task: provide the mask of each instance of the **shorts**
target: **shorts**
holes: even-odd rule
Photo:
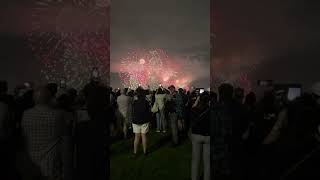
[[[137,125],[139,124],[132,124],[133,128],[133,132],[136,134],[141,133],[141,134],[145,134],[148,133],[149,129],[149,123],[144,123],[146,124]]]

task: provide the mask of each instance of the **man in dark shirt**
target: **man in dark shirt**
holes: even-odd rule
[[[235,102],[233,98],[233,87],[229,84],[222,84],[219,88],[219,102],[211,108],[211,118],[212,134],[211,134],[213,146],[213,152],[212,156],[213,160],[215,178],[222,179],[242,179],[242,171],[243,165],[241,160],[243,149],[243,143],[242,136],[246,129],[246,123],[244,123],[244,115],[245,113],[239,103]]]
[[[79,136],[83,138],[78,140],[78,157],[78,172],[77,179],[84,179],[101,180],[107,178],[108,162],[107,158],[108,148],[107,135],[109,134],[108,130],[108,119],[111,119],[108,115],[109,94],[106,87],[97,79],[93,78],[90,83],[86,85],[83,91],[85,96],[87,109],[90,120],[82,125],[82,129],[79,135]]]

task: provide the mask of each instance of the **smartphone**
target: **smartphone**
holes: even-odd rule
[[[24,85],[26,88],[31,88],[31,84],[29,82],[25,82]]]
[[[290,101],[292,101],[296,99],[296,98],[301,96],[301,88],[295,87],[290,87],[288,90],[287,99]]]
[[[205,91],[202,87],[199,91],[201,95],[204,91]]]
[[[258,86],[260,86],[269,87],[273,85],[273,81],[271,80],[258,80]]]

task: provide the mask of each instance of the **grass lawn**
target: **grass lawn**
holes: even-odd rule
[[[151,131],[148,135],[148,144],[150,153],[146,156],[143,155],[142,146],[136,158],[131,157],[133,150],[133,138],[126,140],[121,140],[116,142],[112,144],[110,151],[111,158],[110,161],[110,174],[111,180],[181,180],[190,180],[191,156],[191,143],[189,139],[184,140],[179,146],[175,147],[171,147],[171,138],[170,134],[166,134],[158,133]]]

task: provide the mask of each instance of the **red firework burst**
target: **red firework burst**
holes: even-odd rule
[[[186,87],[191,81],[180,72],[178,74],[178,65],[174,65],[170,60],[170,57],[166,54],[164,50],[158,49],[154,50],[133,50],[129,52],[127,56],[121,59],[121,62],[119,75],[124,87],[136,88],[140,85],[144,87],[149,87],[153,89],[157,88],[161,84],[165,86],[174,85],[178,87]],[[178,76],[183,77],[178,79]]]

